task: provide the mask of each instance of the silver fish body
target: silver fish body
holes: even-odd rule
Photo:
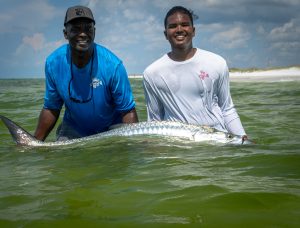
[[[123,124],[108,131],[85,137],[65,141],[45,142],[35,139],[32,135],[4,116],[0,116],[0,117],[9,130],[15,142],[19,145],[45,147],[67,145],[93,140],[98,140],[109,137],[120,136],[150,135],[174,137],[197,142],[202,142],[216,144],[230,144],[239,145],[252,143],[249,141],[243,141],[241,136],[236,136],[226,133],[218,131],[216,129],[206,126],[202,126],[182,123],[180,122],[158,121],[148,122],[143,122],[128,124]]]

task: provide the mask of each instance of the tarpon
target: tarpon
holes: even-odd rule
[[[90,136],[74,139],[63,141],[46,142],[38,140],[36,138],[21,127],[6,117],[0,115],[1,120],[3,121],[17,145],[37,147],[43,147],[67,145],[94,140],[98,140],[109,137],[118,136],[152,135],[172,137],[175,137],[196,142],[201,142],[213,144],[231,144],[236,145],[247,144],[251,144],[249,140],[244,141],[242,137],[219,131],[211,127],[188,124],[179,122],[167,121],[159,121],[143,122],[128,124],[123,124],[110,130]]]

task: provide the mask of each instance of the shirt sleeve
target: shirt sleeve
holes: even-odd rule
[[[46,61],[45,68],[45,73],[46,79],[45,84],[46,82],[46,88],[44,100],[44,104],[43,108],[46,109],[57,110],[61,110],[63,103],[64,103],[56,88],[56,85],[53,79],[53,73],[52,73],[50,64]]]
[[[225,65],[221,74],[219,78],[218,85],[217,95],[218,99],[218,104],[222,112],[223,118],[224,118],[225,126],[228,131],[229,132],[236,135],[245,135],[245,132],[241,122],[238,114],[234,106],[231,96],[230,92],[229,77],[229,72],[226,62]]]
[[[122,63],[120,62],[117,67],[115,71],[113,79],[111,85],[111,91],[114,102],[116,106],[116,110],[120,112],[124,112],[132,110],[135,106],[135,103],[133,95],[128,77],[126,70]]]
[[[148,121],[152,121],[154,120],[159,121],[164,120],[164,109],[162,104],[160,100],[157,96],[156,93],[150,83],[148,82],[146,73],[144,71],[143,82],[143,86],[144,90],[145,98],[147,109],[147,117]]]

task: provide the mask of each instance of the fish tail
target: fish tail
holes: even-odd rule
[[[14,141],[17,145],[29,145],[33,143],[34,142],[40,142],[40,141],[36,139],[36,138],[21,127],[6,117],[5,117],[1,115],[0,116],[1,119],[8,129]]]

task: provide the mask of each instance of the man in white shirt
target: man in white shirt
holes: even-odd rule
[[[219,130],[242,136],[245,140],[247,137],[231,98],[229,84],[229,71],[225,60],[220,56],[213,53],[198,48],[194,48],[192,41],[195,34],[195,29],[193,25],[193,17],[192,12],[181,6],[174,6],[167,14],[165,18],[165,29],[164,33],[171,46],[171,51],[160,58],[145,69],[143,77],[143,82],[147,107],[148,120],[163,120],[178,121],[200,125],[208,125],[214,127]]]

